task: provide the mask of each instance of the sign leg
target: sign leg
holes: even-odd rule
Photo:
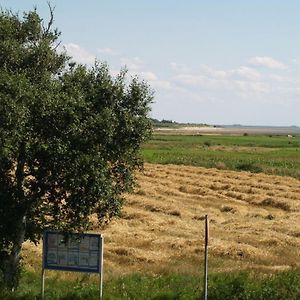
[[[41,300],[44,300],[44,294],[45,278],[45,270],[43,266],[42,270],[42,274],[41,278],[42,276],[41,283]]]
[[[100,239],[101,241],[100,246],[101,244],[100,252],[101,250],[100,257],[100,271],[99,276],[100,274],[99,285],[99,300],[102,300],[103,283],[103,249],[104,239],[102,235],[101,235]]]

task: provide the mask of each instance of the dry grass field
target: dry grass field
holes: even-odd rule
[[[163,274],[177,272],[197,273],[202,271],[203,257],[204,215],[208,213],[210,220],[210,239],[209,248],[210,270],[214,272],[245,269],[267,271],[281,270],[294,266],[300,266],[300,181],[294,178],[195,167],[171,165],[146,164],[143,172],[138,175],[138,184],[134,193],[126,196],[126,202],[121,217],[112,221],[102,232],[105,238],[105,272],[111,276],[135,272]],[[25,243],[23,253],[28,269],[35,268],[40,262],[41,249]],[[99,227],[94,230],[100,232]]]

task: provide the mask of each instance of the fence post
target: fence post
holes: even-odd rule
[[[208,248],[209,230],[208,215],[205,215],[205,243],[204,260],[204,300],[207,300],[208,292]]]

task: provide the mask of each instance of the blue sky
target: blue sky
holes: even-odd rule
[[[160,119],[170,119],[181,122],[190,122],[216,124],[281,125],[300,125],[300,1],[292,0],[279,1],[205,0],[188,0],[184,1],[158,0],[92,0],[86,1],[76,0],[52,1],[55,8],[55,26],[62,32],[61,39],[62,44],[68,52],[76,61],[90,65],[97,59],[108,63],[114,75],[126,64],[130,75],[137,75],[147,80],[155,91],[155,101],[152,106],[152,117]],[[36,6],[41,16],[47,20],[50,14],[45,0],[1,0],[1,7],[21,12],[29,10]]]

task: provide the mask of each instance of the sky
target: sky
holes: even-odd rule
[[[147,81],[156,94],[152,106],[151,117],[182,122],[215,124],[230,124],[284,126],[300,125],[300,0],[271,0],[267,1],[255,0],[187,0],[183,1],[165,0],[63,0],[52,0],[50,5],[55,6],[54,17],[54,24],[61,32],[61,46],[78,62],[92,66],[96,59],[108,63],[112,74],[116,74],[126,65],[130,76],[137,76]],[[0,6],[21,14],[35,7],[45,21],[49,20],[49,11],[46,0],[0,0]]]

